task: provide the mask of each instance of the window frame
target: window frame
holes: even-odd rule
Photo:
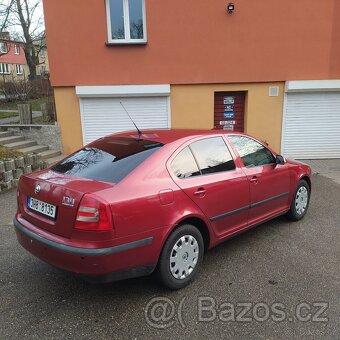
[[[231,135],[227,135],[227,137],[228,141],[238,156],[244,168],[249,169],[258,168],[256,167],[271,166],[276,165],[276,154],[262,142],[251,137],[246,135],[237,134],[233,134]],[[238,151],[231,138],[232,137],[242,137],[247,138],[261,145],[271,153],[274,159],[274,161],[275,162],[266,164],[260,165],[256,165],[252,167],[247,167],[244,163]]]
[[[6,63],[0,63],[0,74],[9,75],[11,73],[11,69],[10,64]],[[6,68],[6,70],[4,69]],[[6,64],[6,67],[5,66]]]
[[[108,44],[118,45],[121,44],[146,44],[147,42],[146,16],[146,7],[145,0],[142,0],[143,24],[143,39],[131,39],[130,34],[130,23],[129,4],[129,0],[121,0],[123,3],[123,9],[124,29],[125,39],[112,39],[111,17],[110,16],[110,0],[106,0],[106,18],[107,24]]]
[[[0,53],[5,54],[9,53],[8,52],[8,47],[6,42],[0,42]],[[4,46],[4,50],[3,48]]]
[[[180,180],[189,179],[189,178],[198,177],[203,175],[201,170],[199,166],[196,158],[191,148],[190,149],[190,144],[188,144],[176,153],[175,155],[171,160],[169,164],[170,166],[170,171],[174,177]],[[181,178],[177,176],[173,170],[172,165],[173,163],[180,154],[187,149],[188,149],[196,166],[199,173],[198,175]]]
[[[21,64],[16,64],[16,74],[19,75],[23,75],[23,68]],[[18,67],[21,71],[19,73],[18,71]]]
[[[15,44],[14,47],[14,51],[15,55],[20,55],[20,46],[17,44]]]

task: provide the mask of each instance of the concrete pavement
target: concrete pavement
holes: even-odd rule
[[[293,223],[281,217],[251,230],[213,249],[206,254],[201,270],[193,283],[181,291],[171,292],[159,286],[152,276],[104,285],[92,285],[85,283],[75,276],[55,269],[33,257],[18,245],[11,222],[15,209],[15,191],[0,195],[0,339],[159,339],[185,338],[202,339],[340,339],[340,252],[339,248],[340,232],[340,185],[323,176],[315,175],[313,179],[313,192],[309,212],[301,222]],[[282,307],[286,313],[283,320],[273,318],[274,303]],[[234,307],[237,313],[234,319],[229,316]]]
[[[337,183],[340,184],[340,159],[324,159],[320,160],[308,160],[302,161],[310,165],[312,169],[314,174],[321,175],[331,179]]]

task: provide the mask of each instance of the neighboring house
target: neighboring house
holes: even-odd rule
[[[23,48],[24,44],[20,42],[12,40],[0,38],[0,81],[1,83],[4,79],[10,81],[23,79],[24,75],[28,76],[28,69],[24,52]]]
[[[120,104],[122,102],[141,130],[149,128],[188,128],[221,129],[246,132],[268,142],[276,151],[288,156],[299,158],[340,157],[340,71],[340,0],[312,1],[308,0],[260,1],[236,0],[234,10],[228,13],[226,1],[188,0],[161,1],[157,0],[71,0],[44,0],[45,19],[52,81],[55,91],[58,120],[61,127],[64,152],[68,153],[97,138],[109,133],[134,128]]]
[[[11,40],[9,33],[5,32],[0,34],[0,81],[3,81],[4,77],[7,81],[27,79],[29,74],[29,67],[28,67],[24,51],[25,44],[19,41]],[[43,76],[47,73],[49,73],[48,55],[46,47],[42,47],[39,53],[39,64],[36,69],[38,76]],[[40,45],[36,47],[40,50]]]
[[[49,73],[49,63],[47,49],[48,48],[44,47],[40,50],[39,55],[39,64],[37,67],[37,75],[39,76],[43,76],[47,74],[45,73]]]

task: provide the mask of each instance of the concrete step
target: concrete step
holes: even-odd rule
[[[0,131],[0,138],[2,138],[9,137],[13,135],[13,132],[5,131]]]
[[[32,140],[25,140],[21,141],[8,144],[6,144],[6,147],[14,149],[21,149],[37,145],[37,142]]]
[[[58,150],[46,150],[48,151],[44,151],[39,154],[41,155],[43,160],[47,160],[51,158],[54,158],[61,155],[61,152]]]
[[[48,146],[40,145],[35,145],[37,146],[33,146],[17,150],[25,154],[34,153],[40,153],[49,149],[49,147]]]
[[[22,136],[10,136],[8,137],[0,138],[0,145],[5,145],[21,141],[25,140],[26,139]]]
[[[59,155],[59,156],[52,158],[46,159],[46,161],[49,165],[50,166],[54,165],[55,164],[65,158],[65,155]]]

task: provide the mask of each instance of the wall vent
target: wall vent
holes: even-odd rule
[[[279,87],[277,86],[271,86],[273,87],[269,87],[269,96],[271,97],[275,97],[279,96]]]

